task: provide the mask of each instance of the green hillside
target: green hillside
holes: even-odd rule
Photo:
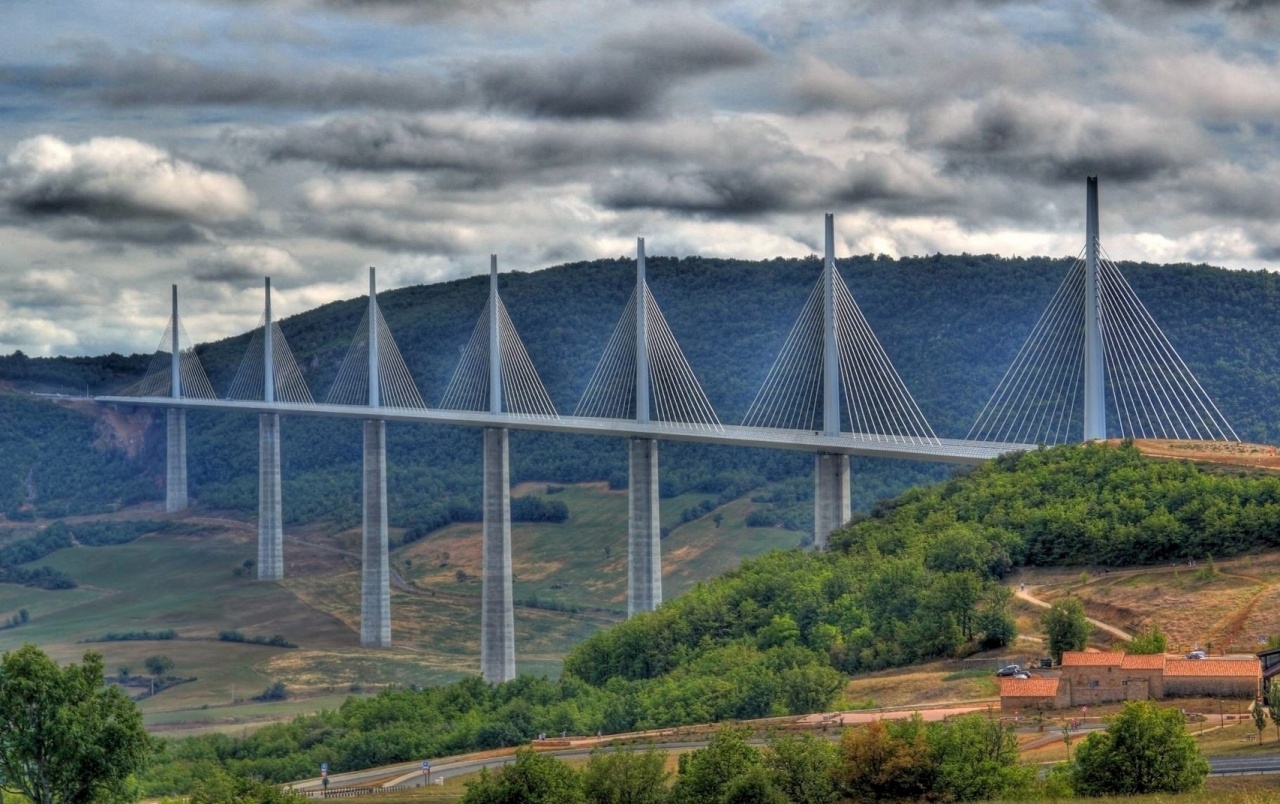
[[[480,567],[478,525],[461,522],[407,543],[393,552],[393,566],[405,581],[392,587],[393,645],[389,651],[359,648],[359,530],[310,529],[285,543],[286,580],[259,584],[244,563],[257,555],[253,523],[191,513],[173,516],[130,511],[95,520],[74,519],[37,529],[11,530],[0,542],[0,562],[31,558],[17,568],[44,567],[75,584],[73,588],[44,589],[0,582],[0,624],[26,610],[27,622],[0,630],[0,652],[34,641],[63,662],[79,658],[86,649],[101,651],[113,676],[123,667],[142,675],[146,657],[165,654],[175,661],[174,675],[193,679],[140,701],[149,726],[170,733],[237,728],[340,703],[351,690],[447,683],[475,673],[479,665]],[[593,484],[555,488],[549,498],[565,503],[567,521],[515,525],[512,558],[517,575],[516,644],[519,669],[528,674],[557,676],[571,646],[625,616],[627,494]],[[672,597],[749,557],[798,544],[800,535],[790,530],[745,527],[745,516],[757,505],[740,498],[714,510],[723,515],[718,526],[713,515],[681,523],[682,514],[710,496],[686,495],[667,500],[664,509],[666,594]],[[223,630],[267,638],[277,635],[297,648],[218,641]],[[250,699],[275,682],[287,684],[290,701],[257,704]],[[174,638],[97,641],[109,635],[142,636],[169,631]],[[546,483],[518,490],[546,492]]]
[[[993,462],[967,475],[893,499],[839,533],[830,552],[776,551],[745,563],[650,612],[598,632],[570,651],[558,682],[523,678],[493,687],[471,680],[421,691],[394,691],[263,730],[245,740],[199,740],[171,746],[165,778],[188,778],[205,762],[220,762],[237,772],[283,781],[326,762],[338,772],[372,764],[524,742],[539,732],[606,733],[711,721],[817,711],[832,705],[850,675],[937,658],[962,656],[1013,639],[1011,592],[1001,576],[1015,567],[1057,563],[1058,558],[1030,548],[1044,532],[1040,520],[1013,512],[1071,510],[1091,549],[1115,552],[1161,530],[1137,509],[1163,510],[1176,520],[1225,498],[1240,515],[1234,527],[1210,528],[1194,546],[1217,555],[1274,546],[1279,524],[1280,477],[1209,472],[1198,467],[1145,458],[1130,446],[1095,445],[1038,451]]]
[[[866,316],[939,436],[963,437],[1067,269],[1068,260],[941,256],[899,259],[853,257],[839,265]],[[1243,438],[1264,443],[1280,439],[1280,296],[1275,275],[1187,265],[1122,264],[1122,268],[1148,308]],[[762,261],[654,257],[647,262],[652,290],[722,420],[738,421],[767,372],[819,271],[818,259]],[[15,457],[0,475],[0,509],[24,506],[48,514],[162,495],[163,431],[150,412],[133,460],[120,459],[105,442],[87,450],[95,424],[29,408],[20,413],[6,416],[0,450],[13,440]],[[503,298],[559,410],[571,412],[633,287],[633,262],[619,258],[501,276]],[[427,529],[479,516],[479,433],[463,428],[394,424],[389,428],[390,518],[396,526]],[[289,525],[323,520],[345,527],[358,521],[359,423],[290,419],[283,424],[284,515]],[[429,405],[438,401],[488,292],[484,276],[381,293],[382,310]],[[256,422],[253,417],[193,412],[189,428],[192,494],[208,507],[253,513],[256,505]],[[661,456],[663,496],[692,492],[736,497],[770,483],[810,474],[812,460],[804,454],[664,443]],[[512,436],[512,481],[625,481],[625,444],[619,439],[520,432]],[[280,322],[315,395],[324,398],[365,307],[358,297],[292,316]],[[0,379],[20,387],[81,393],[113,391],[142,373],[146,357],[32,359],[18,355],[0,358]],[[864,511],[877,499],[948,474],[944,467],[869,459],[855,461],[854,504]],[[216,388],[225,390],[249,342],[248,334],[197,348]],[[774,518],[804,532],[809,524],[808,486],[801,482],[794,505]],[[50,427],[80,434],[22,451],[23,430]],[[70,465],[96,482],[76,483]]]

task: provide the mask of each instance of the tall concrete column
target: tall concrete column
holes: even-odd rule
[[[1099,245],[1098,190],[1097,177],[1087,177],[1086,220],[1086,245],[1084,323],[1084,389],[1083,436],[1086,441],[1106,438],[1105,399],[1105,368],[1099,310],[1098,274],[1099,268],[1098,251]]]
[[[661,560],[658,456],[658,445],[656,439],[632,438],[629,445],[628,591],[628,616],[656,609],[662,602],[661,585],[662,567]],[[650,421],[650,375],[647,303],[648,294],[645,245],[643,238],[637,238],[636,314],[636,361],[635,404],[637,422],[646,423]]]
[[[259,458],[260,464],[258,538],[258,580],[280,580],[283,576],[283,545],[281,500],[280,421],[278,414],[260,414],[260,431]],[[264,402],[271,403],[275,401],[275,379],[270,277],[266,277],[264,283],[265,294],[264,335]]]
[[[186,419],[186,409],[171,408],[166,410],[166,435],[167,439],[166,462],[166,512],[174,512],[185,510],[188,506]]]
[[[166,512],[184,511],[188,506],[186,423],[185,408],[167,409],[166,422],[167,449],[166,454]],[[171,398],[180,399],[182,395],[180,351],[180,326],[178,308],[178,291],[176,284],[172,286],[171,337]]]
[[[824,294],[823,353],[823,433],[828,436],[839,436],[841,432],[840,399],[841,383],[839,371],[835,287],[834,236],[834,217],[828,213],[824,221],[824,241],[823,290]],[[815,455],[814,490],[814,549],[825,549],[830,533],[842,526],[851,518],[851,506],[849,480],[849,460],[847,455],[821,452]]]
[[[483,535],[481,673],[485,681],[496,683],[515,678],[514,627],[510,519],[509,444],[507,428],[485,427],[484,432],[483,463]]]
[[[260,465],[258,539],[258,558],[257,567],[259,580],[280,580],[283,576],[283,556],[280,449],[280,414],[260,414],[260,432],[259,455]]]
[[[849,457],[843,454],[827,453],[816,453],[815,460],[814,549],[826,549],[830,534],[848,522],[851,517],[851,502]]]
[[[662,571],[660,537],[659,503],[658,443],[655,439],[631,438],[629,449],[630,482],[629,487],[628,571],[628,617],[655,609],[662,603]]]
[[[365,420],[363,427],[363,523],[361,621],[361,645],[368,647],[391,647],[390,582],[387,517],[386,447],[385,422],[380,420]]]

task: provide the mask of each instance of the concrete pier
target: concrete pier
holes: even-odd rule
[[[166,435],[167,439],[166,462],[166,512],[175,512],[185,510],[188,506],[186,419],[186,410],[170,408],[166,412]]]
[[[655,609],[662,603],[662,570],[660,536],[659,503],[658,444],[656,439],[631,438],[629,444],[629,464],[628,591],[628,617]]]
[[[830,533],[848,523],[851,517],[851,502],[849,457],[843,454],[817,453],[815,457],[814,486],[814,549],[826,549]]]
[[[486,427],[484,431],[483,462],[483,563],[482,596],[481,674],[485,681],[496,683],[514,679],[515,665],[512,572],[510,524],[509,435],[508,429]]]
[[[259,580],[280,580],[283,576],[283,553],[281,493],[280,440],[280,414],[260,414],[260,432],[259,455],[260,460],[258,554],[257,568]]]
[[[385,421],[365,420],[364,425],[363,460],[363,525],[361,623],[361,645],[367,647],[391,647],[390,582],[387,520],[386,443]]]

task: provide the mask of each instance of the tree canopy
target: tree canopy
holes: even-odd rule
[[[1049,609],[1042,613],[1041,622],[1045,632],[1048,650],[1056,663],[1061,663],[1063,652],[1083,650],[1087,645],[1088,639],[1093,627],[1086,616],[1082,602],[1076,598],[1065,598],[1053,602]]]
[[[1150,793],[1179,793],[1199,789],[1210,769],[1195,740],[1187,731],[1182,713],[1176,709],[1158,707],[1147,701],[1127,702],[1122,711],[1112,719],[1105,731],[1091,733],[1077,748],[1072,773],[1072,784],[1077,793],[1088,795],[1136,795]]]
[[[114,687],[105,687],[102,656],[86,652],[81,663],[61,668],[35,646],[27,645],[0,657],[0,789],[20,794],[35,804],[75,804],[131,798],[130,777],[147,765],[153,750],[137,706]]]

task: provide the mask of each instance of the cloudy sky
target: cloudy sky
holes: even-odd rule
[[[1113,259],[1196,261],[1250,270],[1280,267],[1280,3],[1275,0],[1105,0],[1041,3],[989,0],[644,0],[43,0],[4,3],[0,16],[0,353],[57,354],[153,351],[165,326],[169,283],[179,283],[187,332],[199,342],[249,329],[261,315],[261,276],[271,275],[283,315],[363,293],[365,267],[377,265],[382,288],[432,282],[482,272],[492,251],[505,271],[633,253],[635,236],[646,236],[649,253],[743,257],[802,256],[820,250],[822,211],[837,213],[838,253],[974,253],[1075,255],[1082,245],[1084,176],[1101,176],[1103,242]]]

